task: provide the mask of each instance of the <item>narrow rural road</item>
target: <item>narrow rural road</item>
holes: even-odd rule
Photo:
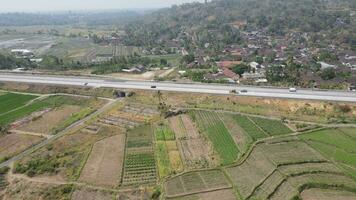
[[[74,130],[82,125],[94,117],[99,115],[99,114],[103,113],[112,107],[116,102],[120,101],[120,99],[112,100],[112,98],[109,102],[95,112],[88,116],[78,121],[67,127],[67,128],[60,132],[30,148],[17,155],[6,161],[0,164],[0,168],[4,167],[9,166],[14,162],[19,160],[26,156],[30,155],[33,152],[43,147],[61,137],[67,133],[72,130]]]

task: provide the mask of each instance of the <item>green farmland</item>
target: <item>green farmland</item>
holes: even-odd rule
[[[321,153],[337,163],[338,165],[355,178],[356,178],[356,141],[355,137],[356,133],[356,129],[327,129],[318,131],[307,134],[299,136],[314,148]]]
[[[0,115],[0,125],[7,125],[19,119],[27,116],[34,112],[36,112],[42,110],[46,108],[55,108],[59,107],[63,105],[80,105],[86,101],[88,100],[77,100],[70,97],[62,96],[51,96],[53,97],[49,97],[42,100],[36,101],[28,105],[21,107],[17,109],[13,109],[7,112],[2,115]],[[0,107],[1,106],[5,104],[0,103]]]
[[[239,150],[228,130],[217,114],[213,112],[198,111],[194,112],[195,118],[198,125],[207,135],[221,159],[223,164],[228,164],[233,162],[238,158]]]
[[[0,116],[6,113],[19,107],[23,106],[30,101],[38,97],[38,96],[33,95],[29,95],[10,93],[5,93],[7,94],[0,95]]]

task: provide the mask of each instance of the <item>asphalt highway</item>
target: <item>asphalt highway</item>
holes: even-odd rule
[[[295,92],[290,92],[288,88],[253,87],[246,86],[228,85],[205,84],[185,83],[164,82],[142,81],[136,81],[114,80],[103,78],[60,76],[16,74],[0,74],[0,82],[14,82],[31,83],[55,85],[81,86],[92,87],[103,87],[127,89],[156,90],[178,92],[204,93],[213,94],[229,94],[231,90],[235,90],[239,93],[236,95],[247,96],[278,98],[300,99],[311,100],[340,101],[343,102],[356,102],[356,92],[347,91],[323,90],[299,89]],[[239,92],[244,90],[248,92]]]

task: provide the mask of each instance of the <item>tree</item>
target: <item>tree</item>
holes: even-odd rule
[[[168,63],[169,62],[165,59],[160,59],[160,64],[164,66],[166,66]]]
[[[245,64],[241,63],[242,64],[239,64],[233,67],[232,71],[233,71],[240,76],[242,76],[242,74],[249,70],[249,66]]]
[[[195,59],[194,55],[192,54],[188,54],[190,55],[186,55],[182,57],[181,61],[182,65],[183,63],[186,64],[193,62]]]
[[[336,70],[333,68],[327,68],[323,70],[322,71],[320,75],[323,80],[330,80],[335,78],[336,76]]]

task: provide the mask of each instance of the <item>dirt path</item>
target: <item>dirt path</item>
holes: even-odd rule
[[[37,133],[29,132],[18,130],[10,130],[9,132],[17,134],[26,135],[36,136],[43,137],[49,139],[51,136],[52,138],[52,135]]]

